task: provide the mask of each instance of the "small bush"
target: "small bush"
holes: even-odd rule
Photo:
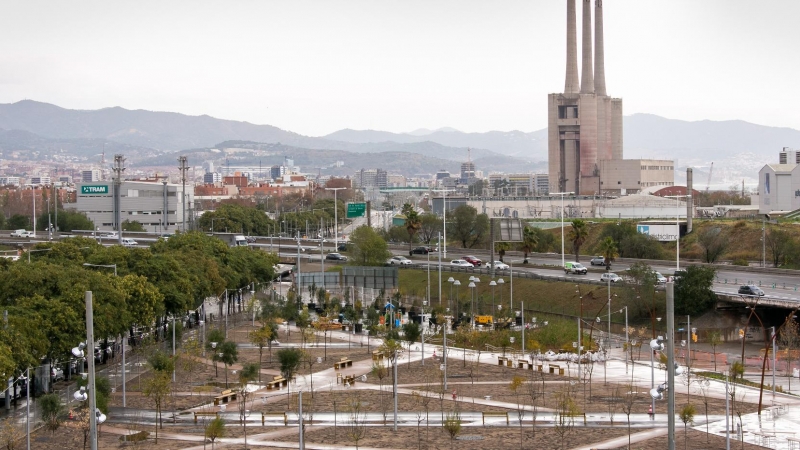
[[[732,265],[741,266],[749,266],[749,262],[745,259],[743,258],[739,258],[732,261]]]
[[[123,442],[141,442],[146,440],[149,436],[149,432],[145,431],[140,431],[133,434],[120,436],[119,440]]]
[[[738,229],[745,228],[747,225],[746,221],[742,220],[738,220],[740,221],[735,222],[734,227],[736,229]]]

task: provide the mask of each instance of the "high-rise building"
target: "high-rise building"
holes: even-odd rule
[[[361,169],[354,174],[353,183],[354,188],[386,188],[388,185],[388,175],[386,171],[381,169]]]
[[[460,177],[460,183],[463,184],[468,185],[472,183],[476,177],[475,168],[475,164],[470,161],[461,164]]]
[[[101,180],[102,176],[102,171],[98,169],[93,169],[89,170],[85,170],[81,171],[81,181],[85,183],[89,183]]]
[[[222,174],[217,172],[206,172],[204,175],[203,179],[203,183],[206,184],[210,184],[221,183],[222,181]]]
[[[548,94],[548,135],[549,183],[551,192],[562,192],[591,193],[601,191],[599,162],[606,160],[621,160],[623,156],[622,99],[609,97],[606,91],[604,71],[603,16],[602,0],[595,0],[594,13],[594,36],[592,32],[591,0],[583,0],[582,43],[582,73],[580,85],[578,79],[576,13],[575,0],[567,0],[567,55],[565,88],[563,93]],[[591,46],[594,39],[594,54]]]

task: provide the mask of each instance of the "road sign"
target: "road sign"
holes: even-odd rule
[[[81,188],[81,194],[88,195],[108,194],[109,190],[108,185],[82,185]]]
[[[366,203],[362,202],[358,203],[347,203],[347,210],[346,217],[349,218],[364,217],[366,209]]]

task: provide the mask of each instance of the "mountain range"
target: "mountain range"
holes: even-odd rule
[[[286,154],[307,167],[326,168],[326,174],[349,174],[360,168],[381,167],[391,171],[411,175],[434,172],[438,169],[458,170],[459,163],[471,158],[479,170],[512,172],[545,171],[547,156],[547,128],[530,132],[516,131],[491,131],[483,133],[465,133],[452,128],[420,129],[405,133],[345,129],[320,137],[306,136],[272,126],[175,113],[132,110],[116,107],[93,110],[72,110],[41,102],[26,100],[10,104],[0,104],[0,151],[5,159],[12,152],[23,152],[46,159],[57,153],[73,155],[82,160],[91,160],[101,152],[126,154],[130,165],[153,166],[166,157],[172,166],[172,153],[192,151],[196,157],[221,158],[222,154],[207,151],[224,142],[243,142],[273,144],[268,152],[250,156],[265,164],[279,164]],[[714,161],[715,184],[744,179],[754,179],[763,164],[777,161],[777,153],[784,147],[800,147],[800,130],[765,126],[741,121],[682,121],[649,114],[635,114],[624,118],[625,158],[659,158],[676,160],[676,168],[697,167],[700,175]],[[345,165],[328,171],[329,162],[343,161]],[[418,164],[406,164],[410,159],[405,155],[413,155]]]

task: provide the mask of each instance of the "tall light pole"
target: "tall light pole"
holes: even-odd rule
[[[565,265],[564,238],[564,196],[569,195],[573,195],[575,192],[564,192],[562,193],[550,193],[550,196],[556,195],[561,196],[561,246],[562,254],[561,263],[562,269]]]
[[[676,271],[680,270],[679,262],[680,246],[680,228],[679,224],[680,208],[680,204],[679,202],[680,198],[686,198],[688,203],[692,196],[689,194],[682,195],[664,196],[667,198],[676,198]]]
[[[497,285],[496,281],[492,280],[489,284],[492,288],[492,305],[491,314],[494,315],[495,307],[495,286]]]
[[[499,278],[496,282],[496,284],[500,286],[499,288],[500,292],[500,303],[502,306],[503,302],[503,286],[505,282],[503,278]],[[510,310],[513,316],[513,309],[510,309]]]
[[[447,243],[446,236],[446,214],[447,208],[446,197],[446,193],[450,191],[446,189],[442,189],[440,190],[434,190],[434,192],[439,192],[443,193],[443,207],[442,211],[443,223],[443,234],[442,241],[443,241],[439,247],[439,252],[444,254],[443,255],[446,260],[447,255],[447,251],[446,247]]]
[[[334,245],[338,250],[338,209],[337,194],[338,190],[347,189],[344,187],[339,187],[337,188],[325,188],[326,192],[330,190],[334,191],[334,202],[335,224],[335,228]]]
[[[127,336],[127,332],[123,333],[121,346],[122,360],[122,392],[123,396],[122,403],[123,408],[126,408],[126,360],[125,351]],[[84,263],[83,266],[88,267],[94,267],[113,268],[115,278],[117,275],[117,264],[104,265],[96,264]]]

